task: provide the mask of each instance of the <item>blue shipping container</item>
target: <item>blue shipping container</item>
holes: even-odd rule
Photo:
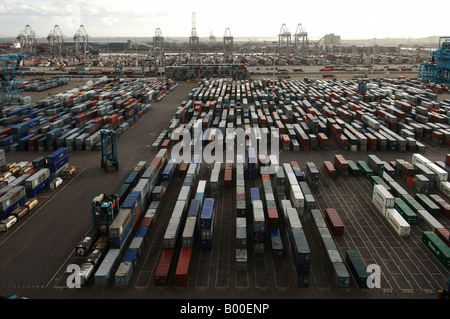
[[[137,183],[139,178],[138,172],[132,172],[127,178],[124,183],[127,184],[131,184],[133,187],[136,186]]]
[[[61,147],[59,149],[47,156],[48,163],[55,163],[57,162],[68,155],[68,151],[66,147]]]
[[[40,193],[46,188],[50,185],[51,178],[49,176],[48,178],[34,188],[32,189],[26,189],[26,195],[29,197],[34,197],[38,195]]]
[[[197,217],[201,207],[200,208],[201,203],[200,200],[196,199],[193,199],[191,202],[191,204],[188,213],[188,217]]]

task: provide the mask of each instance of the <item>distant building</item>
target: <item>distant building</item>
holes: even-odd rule
[[[324,38],[324,45],[340,45],[341,41],[341,37],[337,35],[333,34],[326,34]]]

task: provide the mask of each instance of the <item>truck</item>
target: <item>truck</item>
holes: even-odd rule
[[[91,209],[93,229],[96,236],[108,236],[109,227],[117,215],[119,211],[119,199],[118,195],[114,194],[99,194],[92,200],[91,205]]]

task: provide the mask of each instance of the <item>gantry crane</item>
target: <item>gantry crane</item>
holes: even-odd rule
[[[224,36],[223,41],[224,50],[227,51],[233,50],[233,36],[232,36],[229,28],[226,28]]]
[[[59,56],[61,55],[63,51],[64,41],[64,36],[61,31],[58,25],[54,25],[53,31],[52,29],[47,37],[48,42],[49,40],[50,49],[50,53],[54,55]]]
[[[440,37],[439,41],[439,45],[437,49],[431,50],[430,55],[433,60],[429,63],[425,63],[421,64],[419,69],[418,78],[421,78],[423,82],[430,82],[434,84],[441,84],[450,85],[450,37]]]
[[[76,56],[82,53],[85,57],[88,52],[89,48],[89,37],[83,25],[80,25],[79,30],[75,33],[74,37],[75,51]]]
[[[9,104],[18,103],[21,96],[23,92],[23,88],[21,87],[22,81],[21,74],[23,61],[26,57],[26,55],[21,55],[13,54],[7,51],[0,49],[1,54],[0,57],[0,104]]]
[[[286,47],[284,48],[289,49],[291,45],[291,34],[288,30],[285,24],[283,22],[280,32],[278,36],[279,40],[278,43],[278,47],[281,48]]]
[[[197,34],[196,28],[195,13],[192,13],[192,27],[191,34],[189,38],[189,49],[191,50],[198,49],[199,47],[199,38]]]
[[[101,149],[102,153],[101,166],[107,173],[109,168],[109,164],[115,167],[118,172],[119,170],[119,166],[117,146],[117,134],[114,130],[108,129],[101,129],[100,132]]]
[[[155,32],[155,36],[153,38],[153,50],[156,50],[158,47],[161,53],[164,49],[164,38],[160,29],[161,28],[157,28]]]
[[[308,34],[304,29],[301,23],[299,23],[297,27],[296,31],[294,35],[294,43],[295,49],[298,49],[302,47],[306,47],[307,46],[308,38]]]
[[[17,37],[17,41],[19,42],[21,53],[30,56],[35,56],[36,54],[36,37],[35,33],[31,27],[30,25],[26,25],[25,29],[21,31]]]

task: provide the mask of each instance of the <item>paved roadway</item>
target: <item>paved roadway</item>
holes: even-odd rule
[[[374,291],[360,291],[353,280],[351,289],[337,289],[326,268],[326,259],[314,240],[311,222],[307,216],[302,220],[308,229],[307,234],[312,253],[311,285],[307,290],[295,287],[287,256],[280,260],[272,259],[269,248],[261,255],[249,254],[249,272],[237,272],[234,265],[233,233],[235,224],[234,207],[234,189],[222,188],[217,203],[216,235],[211,253],[201,251],[197,245],[193,259],[189,284],[187,288],[175,288],[172,280],[166,288],[155,287],[153,275],[161,252],[162,237],[182,181],[178,180],[172,185],[168,197],[164,202],[162,217],[157,222],[145,250],[145,259],[140,260],[128,289],[120,289],[113,286],[102,289],[93,286],[92,281],[83,289],[68,289],[65,283],[67,265],[75,261],[73,248],[91,228],[90,202],[96,194],[116,191],[138,162],[152,159],[157,152],[150,150],[150,146],[161,131],[166,127],[180,102],[186,99],[194,84],[180,83],[176,89],[161,102],[153,104],[149,112],[123,135],[118,141],[120,171],[105,173],[100,167],[100,152],[72,152],[69,157],[72,165],[76,165],[79,172],[76,177],[56,191],[47,190],[39,197],[40,203],[31,214],[7,233],[0,233],[0,292],[7,295],[15,294],[32,298],[208,298],[385,298],[391,299],[434,298],[436,289],[442,288],[446,283],[448,273],[421,244],[419,236],[423,226],[419,225],[409,240],[399,239],[391,228],[379,215],[370,202],[372,189],[368,181],[361,177],[353,177],[330,179],[319,166],[323,160],[332,160],[335,153],[339,152],[349,159],[367,159],[368,152],[341,152],[334,147],[329,151],[312,151],[307,153],[281,152],[282,161],[297,160],[304,169],[306,161],[314,161],[321,171],[319,190],[314,193],[319,208],[336,207],[343,218],[346,228],[344,237],[336,240],[341,253],[350,248],[357,248],[367,261],[382,265],[382,289]],[[411,159],[411,153],[376,152],[382,160]],[[42,154],[18,153],[7,153],[7,161],[31,160]],[[444,160],[447,148],[428,148],[426,155],[433,160]],[[207,167],[202,167],[202,177],[206,179],[209,174]],[[249,181],[249,185],[255,187],[260,186],[260,180]],[[439,220],[448,228],[450,224],[447,220]]]

